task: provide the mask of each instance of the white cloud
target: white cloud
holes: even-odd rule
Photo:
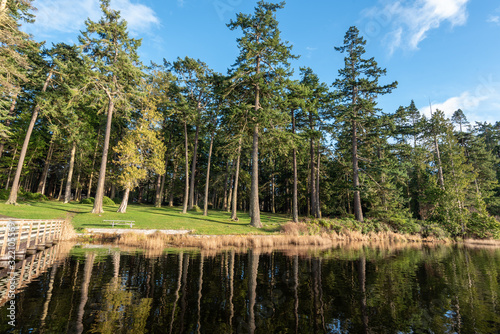
[[[383,39],[387,43],[391,53],[400,48],[415,50],[422,41],[428,36],[428,32],[433,29],[437,29],[444,21],[448,22],[452,27],[466,24],[468,14],[466,8],[467,4],[469,0],[417,0],[413,1],[403,0],[385,0],[382,6],[370,8],[364,12],[364,17],[371,19],[367,24],[368,35],[372,35],[377,34],[386,28],[390,30]]]
[[[446,116],[450,117],[457,109],[462,109],[464,112],[469,111],[473,111],[477,110],[480,105],[484,102],[493,98],[494,97],[486,95],[478,96],[471,94],[468,90],[457,96],[449,98],[445,101],[440,103],[433,103],[432,106],[433,111],[438,109],[444,112]],[[430,116],[430,111],[429,107],[425,107],[421,109],[423,114]]]
[[[487,20],[487,22],[492,23],[499,25],[500,25],[500,16],[495,16],[491,15]]]
[[[493,77],[489,76],[488,78],[482,78],[481,83],[473,90],[469,91],[465,91],[458,95],[449,98],[442,102],[432,102],[432,110],[434,111],[438,109],[444,112],[447,117],[451,117],[454,112],[458,109],[462,109],[470,122],[481,121],[493,122],[498,121],[498,115],[500,111],[500,83],[493,81]],[[430,108],[428,104],[420,108],[421,113],[422,113],[428,117],[430,116]]]
[[[36,13],[36,20],[33,26],[27,27],[28,32],[45,35],[57,32],[68,33],[72,33],[84,29],[84,21],[88,18],[94,20],[98,20],[102,15],[100,8],[100,2],[96,0],[69,1],[65,0],[36,0],[36,6],[38,10]],[[121,17],[127,21],[129,30],[134,33],[143,32],[148,31],[152,26],[159,25],[160,21],[156,14],[151,8],[141,4],[133,3],[129,0],[112,0],[110,7],[120,11]]]

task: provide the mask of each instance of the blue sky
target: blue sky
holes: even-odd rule
[[[338,69],[343,66],[343,55],[334,50],[334,46],[340,46],[348,27],[355,24],[367,41],[367,57],[375,57],[380,66],[387,69],[387,76],[381,79],[381,83],[400,82],[398,87],[392,94],[379,98],[379,106],[386,112],[393,112],[401,105],[408,105],[412,99],[425,115],[429,113],[429,101],[448,115],[460,107],[471,121],[500,122],[500,2],[496,0],[342,0],[288,0],[284,9],[277,12],[283,39],[293,44],[293,53],[302,57],[291,63],[297,73],[300,66],[309,66],[318,74],[321,80],[329,85],[337,78]],[[144,39],[139,54],[146,65],[152,60],[161,63],[163,58],[170,60],[187,56],[200,59],[222,74],[233,64],[238,54],[236,39],[241,33],[227,29],[226,24],[240,12],[252,13],[257,1],[243,0],[111,0],[111,6],[119,11],[128,22],[131,36]],[[75,43],[87,17],[97,20],[101,16],[98,0],[37,0],[33,3],[38,9],[36,22],[22,27],[38,41]]]

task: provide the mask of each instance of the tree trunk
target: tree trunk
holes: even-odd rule
[[[251,188],[250,208],[251,212],[250,216],[251,220],[250,225],[257,228],[261,228],[262,224],[260,218],[259,196],[258,159],[258,149],[259,127],[257,123],[254,128],[253,135],[252,165]]]
[[[103,212],[103,205],[104,189],[107,163],[107,159],[109,147],[112,119],[114,108],[114,103],[111,97],[112,96],[108,96],[109,102],[107,114],[107,120],[105,134],[103,151],[99,175],[96,192],[92,213],[96,213],[98,214]]]
[[[261,228],[262,224],[260,218],[259,198],[258,157],[259,129],[259,125],[260,124],[256,123],[253,130],[252,164],[251,188],[250,207],[250,219],[251,217],[250,225],[254,227]],[[260,89],[259,84],[257,84],[255,94],[255,100],[254,109],[256,115],[260,108]],[[260,56],[257,56],[256,61],[256,74],[259,75],[260,71]]]
[[[182,213],[187,213],[188,206],[189,188],[189,170],[188,143],[187,124],[185,120],[184,122],[184,127],[185,147],[185,189],[183,203],[183,208]]]
[[[60,201],[62,194],[63,187],[64,181],[64,177],[62,177],[60,181],[60,186],[58,195],[57,200],[58,201]]]
[[[292,212],[293,222],[298,223],[298,188],[297,165],[297,150],[294,145],[293,152],[293,184],[292,207]],[[292,133],[295,134],[295,116],[293,110],[292,111]]]
[[[64,199],[64,203],[68,203],[71,199],[71,191],[72,179],[74,168],[75,157],[76,149],[76,141],[74,141],[72,146],[70,159],[69,168],[66,185],[65,195]]]
[[[227,200],[227,212],[231,212],[231,207],[232,201],[231,203],[232,198],[234,182],[233,168],[235,167],[234,164],[234,159],[231,164],[230,176],[229,185],[229,192]]]
[[[192,210],[194,205],[195,205],[194,200],[195,177],[197,161],[198,138],[199,134],[199,126],[196,126],[196,130],[195,134],[194,145],[193,156],[191,170],[191,176],[189,192],[189,203],[188,210]]]
[[[227,211],[228,207],[228,200],[227,196],[228,186],[228,181],[230,169],[230,163],[228,160],[226,168],[226,173],[224,185],[224,193],[222,209],[225,211]]]
[[[11,163],[9,169],[8,177],[7,180],[5,188],[7,190],[9,189],[10,181],[10,179],[14,162],[15,161],[15,157],[17,153],[17,144],[16,144],[14,152]]]
[[[10,117],[14,117],[15,106],[16,104],[17,98],[17,94],[15,94],[12,98],[12,102],[9,111],[8,116]],[[0,158],[2,157],[4,149],[4,144],[3,140],[0,144]],[[5,126],[8,127],[10,126],[11,122],[10,118],[5,121]]]
[[[237,204],[238,188],[238,184],[240,167],[241,149],[242,141],[242,137],[240,137],[239,142],[238,150],[238,154],[237,158],[236,165],[234,184],[233,196],[232,201],[232,209],[231,220],[235,221],[239,220],[237,216]]]
[[[353,194],[354,200],[354,207],[355,219],[360,222],[363,222],[363,216],[361,202],[359,187],[360,186],[359,181],[359,168],[358,164],[357,143],[357,127],[356,122],[354,119],[352,122],[352,148],[353,170],[353,184],[354,190]]]
[[[273,165],[273,169],[271,179],[271,210],[270,210],[273,214],[276,213],[275,204],[275,167],[275,163],[276,162],[272,161]]]
[[[130,187],[126,186],[125,191],[123,196],[122,201],[117,211],[119,213],[126,213],[126,211],[128,203],[130,191]]]
[[[316,177],[316,215],[317,219],[322,217],[321,211],[320,198],[319,194],[320,190],[320,168],[321,156],[320,149],[320,145],[318,142],[318,152],[317,165],[316,172],[317,170]]]
[[[169,194],[169,207],[173,207],[174,192],[173,191],[174,183],[177,173],[178,163],[175,154],[174,159],[174,168],[171,180],[170,179]]]
[[[162,175],[158,175],[157,177],[155,198],[155,207],[159,208],[161,207],[162,197]]]
[[[79,170],[76,182],[75,197],[75,201],[79,202],[81,199],[81,188],[80,184],[81,174],[81,162],[82,156],[81,154],[80,159]]]
[[[90,174],[88,187],[87,194],[87,198],[91,197],[92,183],[93,181],[94,169],[98,146],[100,133],[100,128],[97,135],[97,138],[94,152],[93,157],[91,169],[91,174]]]
[[[54,148],[54,140],[55,139],[51,138],[49,148],[42,173],[38,186],[37,192],[42,194],[43,196],[45,192],[47,178],[51,160],[53,154]]]
[[[40,110],[40,106],[37,104],[33,112],[32,116],[24,141],[21,151],[16,172],[10,193],[9,198],[6,204],[16,204],[17,200],[17,195],[19,188],[19,184],[20,178],[30,139],[30,138]],[[42,93],[45,92],[50,81],[52,74],[52,69],[48,75],[46,79],[42,89]]]
[[[312,137],[310,139],[310,194],[311,212],[314,217],[318,218],[317,215],[316,190],[316,181],[315,164],[315,160],[314,155],[315,157],[314,141]],[[310,130],[314,130],[313,123],[312,113],[309,114]]]
[[[206,216],[208,215],[208,198],[210,174],[211,160],[213,145],[215,130],[213,130],[211,135],[211,139],[209,147],[208,161],[207,170],[207,174],[205,187],[204,204],[204,211],[203,215]]]

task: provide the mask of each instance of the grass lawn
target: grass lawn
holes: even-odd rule
[[[211,209],[206,217],[200,212],[191,211],[186,214],[181,213],[182,209],[178,207],[171,208],[167,207],[157,208],[151,205],[140,205],[128,204],[127,213],[123,214],[115,212],[119,206],[104,206],[105,213],[99,214],[91,214],[92,204],[79,204],[74,202],[66,204],[56,201],[26,201],[16,206],[0,203],[0,215],[28,219],[49,219],[64,218],[69,214],[72,218],[73,226],[79,231],[88,228],[111,228],[110,223],[102,221],[111,219],[135,221],[134,229],[184,229],[193,230],[197,234],[212,234],[216,235],[231,234],[268,234],[280,231],[280,225],[291,220],[286,215],[261,213],[261,220],[264,226],[261,230],[249,226],[250,220],[247,213],[239,212],[239,222],[230,221],[230,213]],[[119,228],[130,228],[125,225],[120,225]]]

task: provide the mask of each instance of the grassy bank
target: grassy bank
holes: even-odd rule
[[[229,213],[216,210],[209,210],[209,216],[203,216],[202,212],[191,211],[183,215],[180,207],[168,207],[156,208],[150,205],[129,205],[125,214],[116,213],[118,206],[104,206],[105,212],[99,215],[90,213],[93,204],[86,204],[70,203],[66,204],[56,201],[27,201],[15,206],[0,203],[0,215],[17,218],[34,219],[46,219],[65,218],[69,215],[75,229],[79,231],[90,228],[111,228],[110,223],[102,221],[115,219],[120,220],[130,220],[135,221],[134,229],[183,229],[192,230],[198,234],[213,234],[217,235],[234,234],[271,234],[280,231],[282,225],[290,219],[284,215],[262,213],[261,217],[264,227],[260,230],[249,226],[250,220],[247,213],[240,213],[238,222],[231,221]],[[118,226],[122,228],[130,228],[126,226]]]

